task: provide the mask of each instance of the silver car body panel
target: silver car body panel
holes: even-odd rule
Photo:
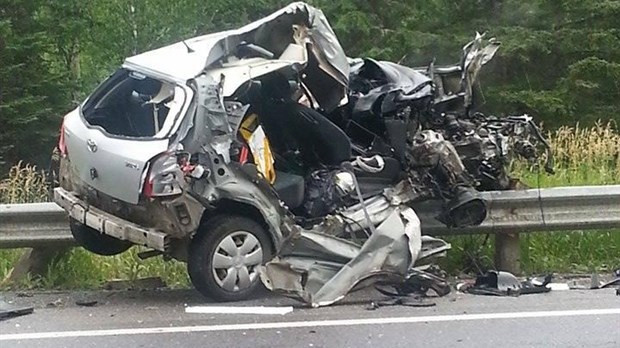
[[[71,158],[72,172],[78,175],[81,180],[93,188],[103,192],[113,197],[132,204],[138,204],[143,174],[148,160],[168,149],[169,139],[149,139],[139,140],[135,138],[117,137],[110,137],[99,127],[88,127],[81,117],[78,108],[64,118],[64,134],[67,150]]]
[[[290,243],[291,250],[283,250],[278,257],[265,265],[261,273],[261,278],[270,290],[279,291],[298,298],[315,307],[329,305],[341,299],[359,283],[372,277],[399,277],[404,279],[416,259],[421,248],[421,234],[420,221],[411,208],[397,208],[381,223],[361,247],[346,240],[310,231],[300,231],[300,235],[293,238],[294,242]],[[312,253],[308,254],[308,246],[318,243],[325,249],[323,255]]]
[[[467,44],[463,48],[463,70],[461,83],[465,94],[465,104],[468,108],[472,102],[473,90],[473,86],[476,81],[481,68],[493,58],[500,46],[500,43],[493,38],[489,39],[487,43],[483,41],[485,34],[476,33],[475,39]]]

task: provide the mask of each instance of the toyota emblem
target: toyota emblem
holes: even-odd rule
[[[93,153],[97,151],[97,145],[95,141],[91,139],[88,139],[87,142],[87,146],[89,150],[89,151],[93,152]]]

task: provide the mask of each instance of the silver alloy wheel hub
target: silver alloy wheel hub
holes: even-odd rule
[[[220,241],[215,250],[212,261],[212,270],[216,283],[224,290],[233,292],[243,290],[251,286],[257,278],[258,274],[257,266],[261,264],[263,260],[263,251],[259,241],[252,233],[245,231],[236,231],[226,236]]]

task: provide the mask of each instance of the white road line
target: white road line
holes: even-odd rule
[[[518,312],[450,315],[378,318],[307,321],[278,322],[260,323],[233,324],[198,326],[168,327],[140,328],[99,330],[71,331],[13,334],[0,335],[0,341],[63,338],[135,335],[204,332],[273,329],[344,326],[374,325],[419,323],[424,322],[469,321],[483,320],[504,319],[542,318],[581,316],[620,315],[620,308],[607,309],[574,310],[554,311]]]
[[[185,308],[185,313],[202,314],[246,314],[269,315],[283,315],[292,312],[293,306],[279,307],[251,306],[191,306]]]

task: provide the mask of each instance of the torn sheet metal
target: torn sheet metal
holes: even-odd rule
[[[511,273],[503,271],[489,271],[484,274],[477,277],[474,284],[464,284],[457,286],[458,290],[472,294],[477,295],[504,296],[517,296],[527,294],[545,293],[551,291],[551,288],[547,286],[552,281],[552,275],[545,276],[544,279],[529,279],[521,281]]]
[[[493,38],[489,39],[487,45],[483,44],[484,34],[476,33],[475,39],[463,47],[463,56],[462,87],[465,93],[465,106],[468,107],[472,104],[473,89],[472,91],[473,85],[477,79],[479,73],[482,66],[489,62],[493,57],[499,48],[500,44]]]
[[[427,97],[431,97],[433,92],[432,79],[420,72],[408,67],[385,61],[379,61],[366,57],[361,63],[354,63],[351,68],[350,83],[349,87],[354,92],[350,97],[353,104],[352,112],[355,119],[361,119],[376,113],[383,115],[395,111],[404,100],[415,101]]]
[[[261,279],[268,289],[293,297],[316,307],[330,305],[340,300],[349,292],[362,285],[368,285],[376,281],[400,283],[404,282],[422,250],[422,239],[419,219],[412,209],[402,206],[393,211],[375,230],[373,234],[360,246],[350,241],[315,231],[299,230],[297,234],[286,241],[281,253],[261,269]]]
[[[400,299],[408,303],[411,299],[418,300],[427,297],[440,297],[445,296],[451,292],[451,286],[445,278],[445,274],[438,268],[434,266],[424,266],[412,269],[409,273],[405,281],[399,284],[378,284],[375,286],[376,290],[392,299]]]

